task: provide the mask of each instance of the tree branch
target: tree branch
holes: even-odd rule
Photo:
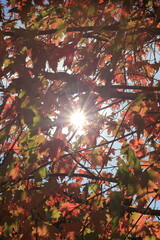
[[[71,74],[64,72],[57,72],[55,73],[49,72],[43,71],[45,72],[42,72],[46,78],[48,78],[50,80],[61,80],[65,82],[78,81],[80,76],[81,75],[75,74]],[[140,86],[121,85],[110,85],[111,89],[131,89],[136,90],[153,91],[160,91],[160,87]],[[105,86],[101,86],[100,88],[106,88]]]
[[[73,172],[72,177],[78,177],[76,178],[80,177],[89,179],[96,180],[111,182],[115,183],[119,182],[114,178],[110,178],[104,177],[94,175],[84,174],[78,173],[74,173]],[[70,175],[66,173],[65,173],[52,173],[54,174],[50,174],[50,176],[55,176],[66,177]]]
[[[74,27],[70,27],[66,28],[66,32],[83,32],[87,33],[96,32],[98,33],[100,31],[115,31],[122,30],[120,27],[120,25],[119,23],[115,23],[107,26],[92,26]],[[130,32],[131,36],[133,34],[146,32],[153,33],[154,33],[154,37],[156,35],[160,35],[160,28],[142,27],[138,29],[135,30],[137,31],[131,32],[132,31],[136,29],[134,28],[132,28],[123,30],[124,31]],[[34,34],[38,36],[44,35],[48,35],[55,34],[58,29],[48,29],[46,30],[42,30],[36,32],[38,33]],[[28,31],[29,30],[21,29],[22,30],[18,31],[20,29],[15,29],[17,30],[16,34],[15,32],[8,31],[2,33],[6,36],[22,36],[22,32],[23,30],[26,34]],[[19,31],[19,35],[18,33]]]
[[[138,97],[141,92],[122,92],[114,90],[111,89],[114,88],[118,88],[120,89],[121,87],[113,87],[114,85],[107,89],[107,87],[105,86],[96,86],[94,89],[95,92],[99,93],[101,97],[108,99],[112,98],[130,100],[135,100],[137,96]],[[154,93],[154,88],[153,88],[151,93],[147,93],[148,98],[152,98],[156,95],[158,100],[160,100],[160,94]],[[129,86],[125,86],[125,87],[122,86],[122,89],[136,89],[138,90],[137,86],[133,87],[133,88]],[[143,89],[143,86],[142,89],[143,90],[147,91],[147,87]],[[138,89],[141,90],[141,87]],[[156,90],[159,91],[159,88]],[[149,89],[148,91],[150,91]]]
[[[64,154],[64,155],[59,158],[61,158],[69,156],[70,154],[77,153],[81,152],[90,151],[98,147],[105,146],[103,145],[108,145],[114,142],[118,141],[122,139],[124,139],[138,132],[137,131],[136,129],[135,131],[133,131],[129,133],[117,138],[110,141],[108,141],[95,145],[96,146],[86,148],[71,152],[71,153]],[[146,126],[145,126],[144,130],[145,129],[160,123],[160,121],[157,121],[157,122],[150,124]]]
[[[151,91],[160,91],[160,87],[151,87],[147,86],[149,87],[143,86],[136,86],[122,85],[111,85],[111,88],[114,89],[131,89],[136,90]]]
[[[160,210],[156,210],[148,208],[143,208],[141,209],[137,207],[138,208],[129,206],[122,205],[123,210],[127,211],[129,213],[135,212],[140,213],[144,215],[144,214],[147,215],[156,216],[160,216]]]
[[[158,91],[160,91],[160,87],[151,87],[139,86],[119,85],[112,85],[108,88],[105,86],[95,86],[93,90],[93,91],[98,93],[104,98],[108,98],[106,99],[113,98],[118,98],[128,100],[134,100],[139,94],[139,92],[135,93],[129,92],[120,92],[113,89],[132,89],[134,90],[147,91],[152,93],[148,93],[148,97],[153,97],[153,92]],[[70,83],[74,83],[78,82],[80,76],[78,75],[69,74],[65,72],[52,73],[50,72],[43,72],[44,76],[53,81],[56,80],[61,80],[69,84]],[[79,81],[78,89],[74,88],[74,91],[72,88],[71,93],[69,89],[68,92],[71,94],[79,93],[81,92],[85,92],[89,91],[89,90],[85,84],[81,82],[81,84]],[[157,94],[158,98],[159,100],[160,98],[160,94]]]
[[[115,183],[119,182],[116,180],[118,179],[113,178],[109,178],[100,176],[85,174],[79,173],[75,173],[71,174],[71,176],[70,175],[70,173],[54,173],[50,174],[47,174],[47,175],[46,179],[48,177],[72,177],[79,178],[79,177],[95,180],[105,181]],[[18,180],[12,179],[10,179],[1,183],[0,186],[2,187],[7,184],[12,184],[12,185],[5,188],[0,191],[0,193],[2,193],[6,191],[8,189],[21,181],[25,180],[34,179],[34,177],[35,176],[31,175],[28,177],[24,177],[16,179]]]

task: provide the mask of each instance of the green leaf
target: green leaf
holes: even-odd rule
[[[124,186],[122,185],[124,185],[125,187],[128,182],[129,174],[129,170],[126,165],[126,164],[122,159],[121,161],[121,165],[118,165],[117,175],[116,173],[117,177],[118,175],[118,179],[120,183],[120,185]]]
[[[64,20],[60,19],[58,19],[56,23],[56,29],[57,27],[56,35],[61,38],[62,37],[63,37],[66,32],[66,22]]]
[[[159,239],[155,236],[157,235],[151,235],[150,240],[157,240]]]
[[[113,217],[111,222],[112,224],[112,229],[114,232],[117,227],[119,222],[120,216],[121,215],[118,215]]]
[[[90,189],[93,193],[97,193],[96,192],[99,188],[99,184],[92,184],[90,185],[89,186],[89,191]]]
[[[41,168],[38,172],[39,174],[42,178],[46,178],[47,172],[47,171],[46,167]]]
[[[61,217],[61,212],[57,210],[56,206],[52,211],[51,218],[59,219],[60,215]]]
[[[84,235],[89,234],[93,232],[95,232],[89,228],[85,228],[84,233]]]
[[[88,8],[87,12],[87,16],[93,16],[97,11],[97,6],[96,5],[98,4],[95,4],[91,3]]]
[[[88,227],[87,230],[85,228],[83,235],[82,234],[78,235],[79,236],[75,239],[78,240],[92,240],[99,239],[98,236],[98,234],[92,230],[91,231]],[[90,233],[85,233],[88,232]]]
[[[130,167],[135,169],[137,171],[141,170],[141,167],[139,159],[136,157],[134,152],[132,148],[129,147],[128,150],[128,159],[129,165]]]
[[[139,159],[135,156],[134,150],[128,145],[124,146],[123,146],[121,150],[121,154],[123,154],[127,159],[130,167],[134,169],[136,170],[134,171],[141,171],[141,167]]]
[[[42,179],[45,178],[46,178],[47,172],[47,171],[46,167],[43,167],[41,168],[33,174],[36,181],[38,185],[42,183]]]
[[[40,122],[41,118],[39,114],[36,114],[36,115],[33,120],[33,125],[34,127],[37,126],[38,123]]]
[[[3,63],[5,68],[7,67],[12,63],[14,62],[10,59],[5,59]]]
[[[110,212],[112,213],[113,217],[111,223],[112,221],[112,227],[113,231],[115,230],[118,225],[120,217],[121,217],[121,204],[123,197],[121,193],[122,192],[112,192],[110,196],[110,200],[109,204]]]
[[[23,97],[26,93],[26,91],[24,90],[22,90],[19,95],[20,100],[22,97],[23,99]]]
[[[5,222],[3,232],[4,232],[4,236],[6,237],[10,237],[9,236],[12,231],[12,226],[7,224],[7,222]]]

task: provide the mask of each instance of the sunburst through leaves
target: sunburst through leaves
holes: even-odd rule
[[[77,130],[82,130],[83,126],[84,127],[86,120],[85,114],[82,112],[84,111],[79,110],[75,111],[72,115],[71,113],[70,121],[74,128],[79,129]]]

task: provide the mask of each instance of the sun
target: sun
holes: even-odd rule
[[[84,125],[86,120],[85,115],[81,110],[79,110],[75,112],[71,115],[70,119],[71,125],[72,125],[77,129],[82,129]]]

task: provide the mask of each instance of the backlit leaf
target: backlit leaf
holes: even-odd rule
[[[54,208],[52,211],[52,213],[51,217],[57,219],[59,219],[60,215],[61,217],[61,212],[56,209],[58,208]]]

